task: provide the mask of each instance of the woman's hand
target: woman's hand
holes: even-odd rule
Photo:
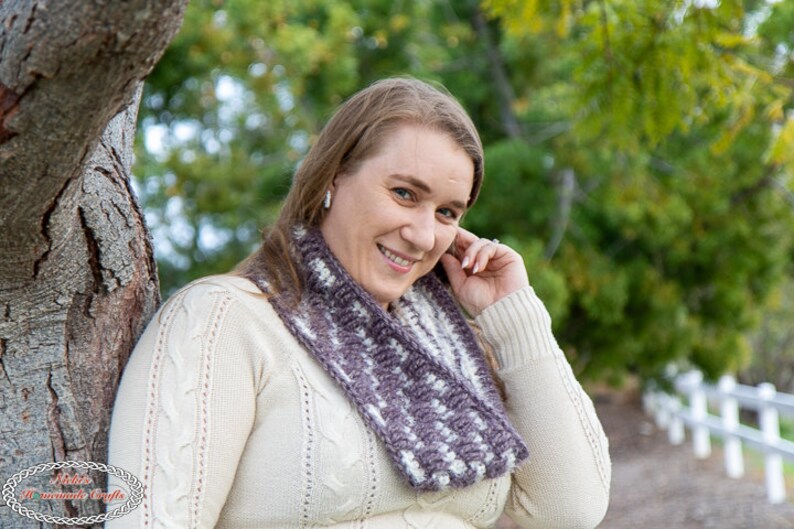
[[[460,227],[455,242],[456,257],[448,253],[442,255],[441,262],[449,279],[453,293],[465,310],[473,317],[478,315],[487,307],[509,294],[529,285],[527,273],[521,256],[510,247],[492,240],[480,238]]]

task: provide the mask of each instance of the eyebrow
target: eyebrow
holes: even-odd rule
[[[391,174],[392,177],[403,181],[410,184],[415,187],[428,194],[432,194],[432,189],[423,181],[416,178],[410,175],[396,174]],[[463,201],[454,200],[449,203],[454,207],[459,209],[462,211],[466,211],[466,205]]]

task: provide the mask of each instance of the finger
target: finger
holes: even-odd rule
[[[463,259],[462,266],[466,268],[470,267],[473,274],[485,269],[488,264],[489,260],[495,256],[501,247],[497,238],[492,240],[481,238],[471,243],[466,250]]]
[[[464,257],[464,253],[472,243],[479,240],[481,238],[459,226],[453,243],[454,250],[453,255],[462,261]]]
[[[490,240],[478,238],[478,239],[470,243],[466,248],[462,255],[462,259],[461,264],[462,268],[472,268],[475,263],[477,257],[482,250],[489,244]]]
[[[457,258],[450,254],[445,254],[441,256],[440,261],[447,275],[450,285],[452,288],[453,292],[458,292],[460,287],[466,279],[466,274],[462,267],[460,262]]]
[[[472,269],[472,274],[475,274],[486,269],[489,263],[499,249],[499,245],[496,241],[486,240],[486,242],[479,250],[476,255]]]
[[[458,227],[457,240],[463,243],[467,246],[473,242],[482,238],[480,237],[462,227]]]

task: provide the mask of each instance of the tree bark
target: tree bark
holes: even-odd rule
[[[150,238],[129,181],[136,116],[141,84],[180,26],[187,0],[71,1],[54,0],[0,1],[0,310],[0,486],[14,473],[37,464],[63,460],[106,461],[109,418],[120,373],[134,343],[159,303],[159,288]],[[41,501],[39,512],[67,518],[101,513],[105,507],[97,500]],[[17,514],[0,502],[0,519],[4,528],[40,527],[40,523]],[[92,474],[96,487],[104,489],[104,476]]]

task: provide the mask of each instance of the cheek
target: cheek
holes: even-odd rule
[[[444,226],[436,236],[437,245],[433,252],[437,261],[452,245],[454,243],[457,232],[457,226]]]

